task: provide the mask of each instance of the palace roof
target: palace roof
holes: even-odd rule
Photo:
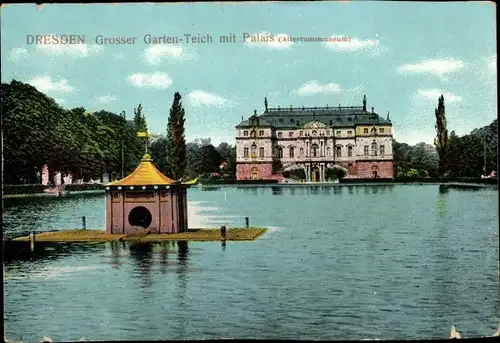
[[[370,112],[366,110],[366,102],[363,106],[359,106],[317,107],[279,108],[268,108],[260,115],[255,114],[247,120],[243,120],[236,128],[261,127],[273,127],[277,129],[300,129],[306,124],[313,121],[318,121],[330,127],[351,127],[355,125],[386,125],[391,126],[392,124],[389,118],[384,119],[378,114],[373,111]]]
[[[128,176],[120,180],[108,184],[105,186],[130,186],[167,185],[176,184],[180,182],[171,179],[166,176],[160,172],[152,162],[153,160],[149,154],[145,154],[141,160],[141,162],[137,168]]]

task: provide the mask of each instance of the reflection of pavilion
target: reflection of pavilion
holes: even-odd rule
[[[107,204],[106,217],[106,233],[118,234],[130,233],[142,228],[149,229],[151,233],[175,233],[187,231],[188,226],[187,205],[187,185],[171,179],[161,173],[153,164],[150,155],[145,154],[140,164],[130,175],[121,180],[106,185],[106,200]]]

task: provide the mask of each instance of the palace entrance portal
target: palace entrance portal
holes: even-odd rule
[[[311,169],[311,181],[314,182],[320,182],[321,178],[320,177],[320,171],[319,167],[316,166]]]

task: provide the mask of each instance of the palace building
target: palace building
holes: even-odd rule
[[[353,106],[294,108],[268,108],[265,98],[265,111],[259,116],[255,110],[253,116],[236,126],[236,142],[237,180],[259,179],[264,180],[281,180],[283,171],[303,168],[307,182],[325,182],[327,169],[332,168],[340,168],[347,172],[346,178],[364,179],[369,178],[393,178],[393,154],[392,150],[393,130],[389,115],[384,119],[375,112],[373,107],[368,112],[366,96],[363,97],[363,106]]]

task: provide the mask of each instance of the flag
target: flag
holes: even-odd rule
[[[148,137],[148,133],[145,131],[141,131],[143,132],[137,132],[137,137],[141,137],[146,138]]]

